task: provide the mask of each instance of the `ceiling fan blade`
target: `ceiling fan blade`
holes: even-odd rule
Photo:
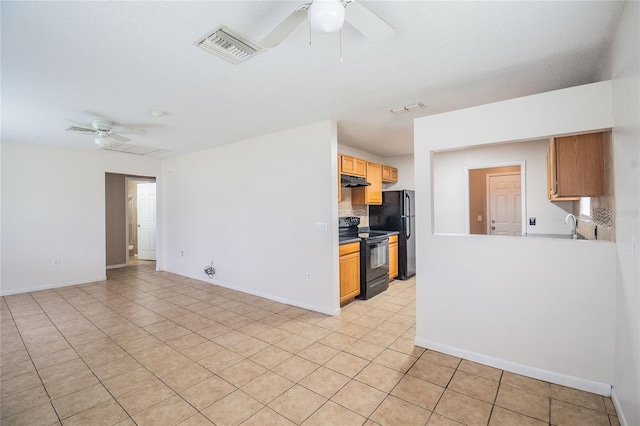
[[[83,134],[96,134],[97,132],[96,130],[84,127],[71,126],[66,129],[66,130],[71,132]]]
[[[392,37],[395,35],[395,29],[367,8],[358,2],[354,1],[347,4],[345,11],[345,20],[357,30],[370,39],[376,42],[383,41]]]
[[[272,48],[278,46],[283,41],[307,19],[309,4],[305,4],[297,9],[288,16],[277,26],[258,43],[263,47]]]
[[[114,126],[113,129],[114,130],[119,134],[133,134],[144,135],[147,133],[144,129],[131,128],[120,126]]]
[[[128,142],[132,140],[130,139],[119,135],[119,134],[111,132],[111,133],[108,134],[108,137],[116,141],[121,142]]]

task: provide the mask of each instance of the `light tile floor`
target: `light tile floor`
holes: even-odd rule
[[[155,272],[152,265],[144,264],[108,271],[108,281],[3,297],[1,307],[1,425],[211,425],[426,425],[619,425],[611,399],[547,383],[414,346],[415,326],[415,281],[395,281],[388,291],[368,301],[356,301],[344,307],[340,316],[331,317],[172,274]]]

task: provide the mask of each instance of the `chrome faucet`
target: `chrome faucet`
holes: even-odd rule
[[[567,224],[568,224],[569,218],[572,218],[573,222],[572,234],[571,235],[573,239],[577,238],[577,221],[576,217],[572,214],[568,214],[565,219],[564,223]]]

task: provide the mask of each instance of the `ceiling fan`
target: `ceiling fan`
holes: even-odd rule
[[[300,6],[286,18],[258,43],[263,47],[271,48],[277,46],[289,36],[301,24],[307,19],[312,30],[323,33],[329,33],[339,31],[342,27],[345,20],[363,35],[375,41],[382,41],[394,35],[395,29],[359,2],[352,0],[315,0]]]
[[[128,142],[132,139],[130,139],[120,135],[125,134],[135,134],[142,135],[146,134],[146,131],[142,129],[129,128],[116,125],[110,121],[102,119],[93,119],[89,125],[71,120],[67,120],[75,125],[66,129],[67,131],[95,136],[94,142],[101,148],[109,147],[114,142]]]

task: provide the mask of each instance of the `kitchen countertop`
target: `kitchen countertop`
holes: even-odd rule
[[[399,235],[399,231],[385,231],[383,232],[387,232],[388,235]]]
[[[342,245],[361,241],[361,239],[357,237],[346,237],[348,238],[340,239],[339,241],[339,245]]]
[[[361,238],[357,237],[345,237],[344,239],[342,238],[339,239],[339,245],[347,244],[361,241]],[[400,233],[397,231],[375,231],[378,232],[386,232],[388,236],[393,235],[397,235]]]

